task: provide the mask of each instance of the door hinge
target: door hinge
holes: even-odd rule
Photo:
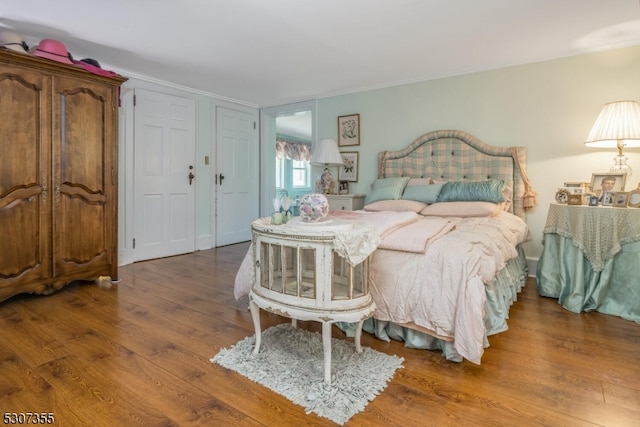
[[[137,239],[133,238],[133,249],[135,249],[136,244],[136,240]]]
[[[256,123],[254,120],[253,124],[253,128],[255,131],[256,127]]]
[[[133,97],[133,105],[135,108],[136,104],[136,99],[137,101],[136,96],[135,94]]]

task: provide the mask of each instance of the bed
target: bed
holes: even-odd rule
[[[448,360],[459,362],[466,359],[479,365],[489,336],[506,330],[509,310],[526,281],[527,266],[522,245],[528,238],[528,229],[524,220],[526,209],[535,203],[535,194],[526,175],[526,150],[522,147],[496,147],[488,145],[468,133],[456,130],[439,130],[422,135],[402,150],[380,152],[378,158],[378,173],[363,211],[331,212],[332,217],[369,222],[378,230],[382,242],[371,256],[370,290],[377,307],[373,318],[365,323],[364,330],[383,340],[403,340],[408,347],[441,351]],[[248,253],[236,278],[235,293],[236,299],[249,292]],[[432,230],[429,238],[418,238],[417,226]],[[349,335],[355,332],[354,325],[338,324]],[[400,247],[403,241],[410,241],[421,250]],[[393,216],[403,217],[393,224],[388,219]]]

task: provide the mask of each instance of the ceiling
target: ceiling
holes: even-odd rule
[[[640,0],[179,0],[3,0],[0,6],[0,26],[23,34],[31,47],[43,38],[59,39],[76,58],[92,57],[104,67],[126,75],[186,88],[250,106],[263,107],[540,61],[593,51],[640,44]]]

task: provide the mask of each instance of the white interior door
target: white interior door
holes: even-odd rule
[[[222,107],[216,107],[216,151],[217,155],[216,196],[216,247],[251,240],[250,223],[259,217],[259,145],[254,120],[251,114]]]
[[[135,89],[134,178],[134,261],[156,258],[194,252],[195,244],[195,179],[190,179],[190,174],[196,175],[195,166],[195,103],[193,99],[144,90]]]

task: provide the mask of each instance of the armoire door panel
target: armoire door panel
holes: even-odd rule
[[[54,275],[63,275],[73,271],[80,265],[98,269],[111,263],[111,224],[115,219],[110,208],[111,168],[110,153],[114,150],[111,131],[107,124],[111,121],[110,90],[102,85],[75,79],[59,78],[54,81],[54,119],[53,157],[55,166],[53,176],[55,196],[53,201],[54,211]]]
[[[65,264],[69,263],[82,264],[90,263],[97,258],[104,259],[104,254],[109,253],[109,237],[104,226],[107,219],[106,206],[104,202],[91,203],[81,197],[71,197],[61,194],[56,215],[61,218],[56,223],[55,255],[56,263],[55,268],[57,274],[60,267],[59,262]]]
[[[109,132],[107,128],[109,110],[106,103],[110,100],[108,90],[102,86],[76,80],[60,78],[56,79],[54,90],[60,94],[54,98],[60,103],[53,106],[59,110],[58,119],[59,133],[54,135],[54,152],[59,157],[60,165],[57,184],[63,184],[82,187],[89,193],[105,193],[106,165],[107,152],[111,148],[107,139]]]
[[[0,256],[0,279],[13,279],[18,277],[35,273],[36,277],[40,277],[43,259],[39,243],[40,239],[40,216],[38,195],[33,191],[23,191],[25,197],[11,197],[15,199],[7,206],[0,205],[0,229],[7,232],[0,241],[2,256]]]
[[[42,286],[40,283],[50,275],[49,249],[50,215],[50,200],[49,196],[50,180],[50,132],[50,101],[47,95],[50,90],[50,78],[26,68],[0,64],[0,158],[0,255],[0,300],[16,293],[15,289],[34,290]]]

